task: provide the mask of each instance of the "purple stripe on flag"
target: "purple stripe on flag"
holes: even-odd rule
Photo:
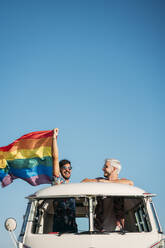
[[[50,184],[51,182],[51,178],[48,176],[44,174],[36,176],[35,176],[28,178],[24,179],[22,179],[26,181],[33,186],[36,186],[42,184]]]
[[[43,175],[39,175],[24,179],[22,178],[20,178],[27,182],[33,186],[36,186],[42,184],[51,184],[51,178],[49,176],[42,174]],[[2,187],[3,187],[7,186],[13,182],[13,180],[18,178],[19,177],[15,177],[8,174],[8,175],[4,177],[2,183]]]
[[[12,175],[9,174],[5,176],[2,181],[2,187],[4,187],[12,183],[14,179],[18,178],[16,177],[15,177]]]

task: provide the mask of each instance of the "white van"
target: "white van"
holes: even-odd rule
[[[165,247],[164,239],[165,237],[162,231],[152,200],[152,194],[148,193],[141,189],[136,187],[122,184],[112,183],[101,183],[90,183],[64,184],[47,187],[27,197],[29,201],[24,218],[22,229],[18,239],[15,243],[15,246],[21,248],[108,248],[118,248],[122,247],[129,248],[161,248]],[[57,222],[56,206],[59,203],[70,201],[74,203],[74,217],[76,225],[76,229],[72,230],[69,229],[64,231],[58,230],[58,226],[54,227]],[[124,228],[117,229],[115,220],[119,211],[124,221]],[[17,224],[11,218],[6,220],[5,225],[7,230],[12,232]],[[60,225],[64,225],[63,221],[61,221]],[[120,207],[117,203],[122,203]]]

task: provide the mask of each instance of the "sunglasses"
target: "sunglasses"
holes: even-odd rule
[[[71,165],[70,167],[64,166],[62,166],[62,170],[63,169],[67,170],[65,169],[71,170],[72,170],[72,169]]]
[[[105,165],[104,164],[103,168],[109,168],[109,166]]]

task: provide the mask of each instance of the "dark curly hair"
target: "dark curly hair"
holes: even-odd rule
[[[71,165],[71,162],[69,160],[65,159],[59,161],[59,164],[60,170],[64,165],[69,164]]]

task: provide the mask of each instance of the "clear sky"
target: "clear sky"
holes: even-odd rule
[[[0,124],[0,147],[9,144],[21,136],[32,131],[48,130],[58,127],[60,131],[58,141],[60,157],[71,159],[73,168],[72,177],[72,182],[80,182],[84,177],[94,178],[102,175],[102,167],[106,156],[120,159],[122,166],[120,177],[125,177],[134,181],[135,185],[158,195],[154,200],[162,226],[165,230],[164,192],[165,184],[165,168],[164,164],[165,144],[165,49],[165,1],[160,0],[45,0],[0,0],[0,83],[1,87],[0,96],[1,115]],[[8,233],[4,228],[4,222],[7,217],[14,217],[17,221],[16,235],[19,234],[27,201],[24,197],[48,185],[34,187],[23,181],[17,179],[11,185],[0,189],[1,202],[0,207],[0,247],[11,248],[12,244]]]

